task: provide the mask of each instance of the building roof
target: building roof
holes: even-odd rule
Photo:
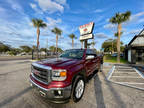
[[[144,28],[139,34],[134,36],[133,39],[129,42],[128,46],[144,46]]]

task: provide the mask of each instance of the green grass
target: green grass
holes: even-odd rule
[[[105,55],[104,58],[104,62],[115,63],[117,63],[117,57],[113,57],[110,55]],[[128,63],[127,60],[123,59],[124,58],[120,58],[120,63],[125,63],[123,64]]]

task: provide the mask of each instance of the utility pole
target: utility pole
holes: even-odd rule
[[[48,51],[48,39],[46,39],[46,48]]]
[[[46,47],[45,54],[45,58],[46,58],[48,50],[48,39],[46,39]]]

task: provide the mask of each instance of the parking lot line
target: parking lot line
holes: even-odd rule
[[[114,65],[111,70],[109,72],[107,78],[108,81],[112,75],[113,71],[114,73],[115,67]]]
[[[140,83],[130,82],[117,82],[115,83],[120,83],[131,84],[136,84],[143,85],[144,83]]]
[[[125,86],[134,88],[142,90],[144,90],[144,88],[142,87],[137,86],[140,85],[144,86],[143,85],[144,83],[140,82],[141,83],[135,82],[134,78],[135,79],[136,79],[140,80],[139,79],[143,80],[144,79],[144,75],[136,69],[132,67],[125,67],[123,68],[122,66],[114,65],[110,71],[109,72],[107,78],[107,80],[116,84],[122,85]],[[129,75],[123,75],[125,76],[119,75],[114,75],[113,77],[113,73],[116,74],[123,73],[121,74],[127,73],[125,74],[130,74],[132,75],[127,76]],[[116,79],[114,78],[118,79],[118,78],[122,80],[120,81],[115,81],[112,79]],[[126,80],[124,79],[130,79],[130,82],[122,82],[124,81]],[[136,74],[136,76],[131,76],[133,75],[131,74]],[[131,84],[135,84],[136,85],[131,85]],[[138,78],[137,76],[138,74],[139,76]]]
[[[135,67],[134,69],[144,80],[144,76],[140,71],[139,73],[139,69],[138,71]]]
[[[112,77],[116,77],[127,78],[140,78],[142,77],[138,77],[126,76],[110,76]]]
[[[116,84],[117,84],[129,87],[134,88],[141,90],[144,90],[144,88],[139,87],[127,84],[126,84],[122,82],[117,82],[109,80],[112,82]]]
[[[129,71],[133,71],[133,69],[115,69],[119,71],[119,70],[123,71],[121,70]]]
[[[114,72],[117,73],[137,73],[135,72]]]

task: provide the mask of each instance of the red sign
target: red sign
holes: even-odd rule
[[[80,35],[84,35],[92,33],[94,24],[95,23],[91,22],[90,23],[83,25],[79,27],[80,33]]]
[[[80,28],[84,28],[88,26],[93,25],[93,22],[90,22],[90,23],[80,26]]]

